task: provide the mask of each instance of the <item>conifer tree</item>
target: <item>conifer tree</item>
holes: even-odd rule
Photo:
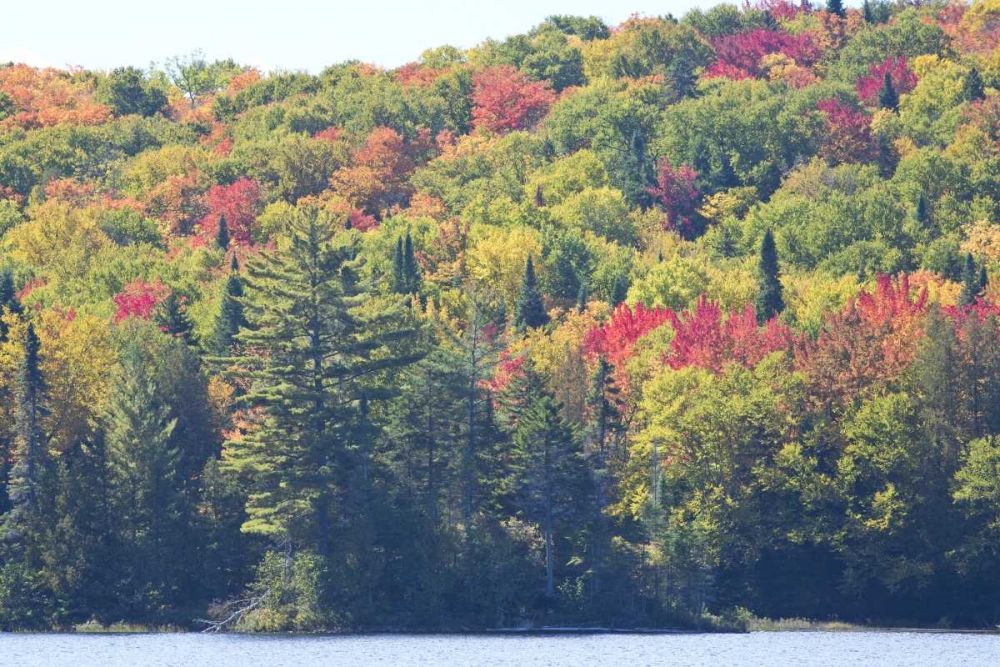
[[[222,356],[229,356],[239,330],[247,325],[244,315],[244,307],[241,300],[244,296],[243,284],[238,271],[238,263],[234,256],[226,283],[219,312],[216,319],[212,335],[212,348],[215,355]]]
[[[522,281],[520,294],[516,303],[515,318],[515,326],[519,329],[535,328],[543,326],[548,323],[549,318],[544,308],[543,300],[534,269],[532,256],[528,255],[524,276]]]
[[[626,300],[629,287],[628,278],[623,274],[620,273],[615,276],[609,297],[608,303],[611,309],[613,310]]]
[[[873,24],[875,22],[871,7],[870,0],[864,0],[862,8],[864,21],[869,24]]]
[[[22,313],[22,308],[20,303],[17,299],[12,270],[6,266],[0,273],[0,318],[6,313],[12,313],[18,315]],[[8,333],[6,324],[0,319],[0,343],[5,340]]]
[[[974,304],[980,294],[982,289],[985,285],[980,285],[980,274],[977,268],[976,263],[971,253],[968,253],[965,257],[962,274],[962,288],[959,297],[960,306],[968,306]]]
[[[985,93],[982,78],[977,67],[972,67],[963,80],[962,96],[966,101],[971,102],[979,101],[985,99]]]
[[[886,71],[884,76],[883,83],[878,93],[878,108],[883,109],[888,109],[898,113],[899,107],[899,97],[894,87],[890,71]]]
[[[215,241],[218,248],[224,252],[228,250],[230,243],[230,237],[227,222],[224,215],[220,215],[217,233]]]
[[[576,308],[578,313],[582,313],[586,311],[589,300],[589,291],[586,282],[581,281],[576,300]]]
[[[8,495],[11,508],[5,516],[3,524],[5,538],[18,544],[22,549],[36,542],[43,529],[44,514],[42,506],[51,496],[51,489],[44,488],[49,480],[50,462],[45,434],[42,425],[42,420],[46,412],[45,402],[46,388],[40,365],[40,343],[33,325],[29,323],[25,338],[23,356],[17,376],[15,403],[15,441],[14,462],[9,472]]]
[[[422,279],[419,266],[416,261],[414,247],[410,230],[411,229],[407,228],[404,241],[403,256],[403,273],[406,289],[406,293],[411,294],[415,293],[419,291]]]
[[[579,439],[573,428],[562,416],[560,406],[550,394],[540,388],[539,383],[529,383],[530,389],[514,434],[514,472],[517,488],[517,503],[522,515],[541,526],[545,558],[545,596],[550,599],[555,598],[556,562],[567,562],[570,554],[562,553],[557,554],[557,550],[574,526],[575,499],[586,494],[586,470]],[[525,374],[535,374],[529,367]]]
[[[921,224],[926,225],[930,222],[930,218],[926,199],[922,193],[919,193],[916,205],[915,217]]]
[[[395,249],[393,259],[393,291],[398,294],[407,294],[406,286],[404,261],[403,238],[399,237],[395,245]]]
[[[245,313],[249,326],[241,331],[238,338],[260,354],[240,360],[241,374],[255,381],[246,401],[261,410],[262,424],[253,434],[230,446],[228,460],[233,468],[248,475],[251,487],[244,530],[282,539],[294,547],[312,550],[324,559],[331,556],[336,542],[334,532],[349,518],[336,514],[350,477],[358,464],[357,426],[361,395],[373,399],[386,395],[386,390],[368,386],[379,372],[404,366],[420,357],[412,348],[413,328],[407,325],[403,303],[389,304],[375,312],[359,313],[357,308],[371,295],[369,287],[359,282],[356,255],[350,234],[338,239],[335,225],[315,210],[296,214],[287,227],[287,242],[254,258],[247,264]]]
[[[836,15],[842,18],[846,16],[846,12],[842,0],[827,0],[826,6],[826,10],[828,13]]]
[[[762,240],[759,253],[757,276],[758,290],[755,306],[758,323],[763,324],[779,314],[784,310],[783,287],[780,281],[780,270],[778,256],[772,232],[767,230]]]
[[[157,322],[163,332],[173,337],[181,339],[185,344],[193,346],[198,344],[193,331],[193,326],[176,292],[171,292],[159,305],[157,311]]]

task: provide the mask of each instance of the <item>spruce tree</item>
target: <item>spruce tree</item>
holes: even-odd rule
[[[14,283],[13,274],[10,268],[6,267],[0,272],[0,342],[5,341],[8,333],[8,327],[3,321],[3,316],[8,313],[18,315],[22,313],[22,307],[16,295],[16,291]]]
[[[978,292],[979,295],[985,295],[986,289],[988,286],[988,274],[985,262],[980,265],[977,282]]]
[[[13,465],[9,472],[8,495],[11,508],[5,516],[3,524],[5,538],[15,542],[21,549],[37,542],[43,529],[44,514],[42,506],[51,496],[51,489],[44,488],[49,480],[49,458],[47,442],[42,426],[42,421],[46,411],[45,404],[46,386],[40,366],[40,343],[33,325],[29,323],[25,338],[23,355],[17,377],[15,392],[15,445]]]
[[[777,250],[771,230],[767,230],[760,245],[757,274],[758,290],[755,306],[758,323],[763,324],[782,312],[785,306],[783,299],[783,287],[780,281],[780,270]]]
[[[899,97],[893,85],[891,73],[886,71],[884,75],[883,83],[878,93],[878,108],[883,109],[888,109],[898,113],[899,107]]]
[[[228,250],[230,243],[230,237],[227,222],[224,215],[220,215],[217,233],[215,241],[218,248],[224,252]]]
[[[413,242],[409,228],[407,228],[404,241],[403,256],[403,273],[405,284],[407,294],[413,294],[419,291],[422,279],[419,266],[416,260]]]
[[[543,300],[534,269],[532,256],[529,255],[526,262],[525,271],[521,286],[521,290],[516,304],[515,317],[515,326],[521,330],[540,327],[548,323],[549,318],[544,308]]]
[[[578,313],[582,313],[586,311],[589,300],[589,291],[586,282],[581,281],[576,300],[576,308]]]
[[[244,296],[243,284],[238,271],[238,263],[234,256],[230,272],[226,282],[219,311],[217,316],[212,334],[212,352],[219,356],[227,356],[232,352],[232,347],[241,328],[247,325],[244,315],[244,307],[241,300]]]
[[[836,15],[842,18],[846,16],[846,12],[842,0],[827,0],[826,6],[826,10],[828,13]]]
[[[157,311],[157,322],[163,332],[173,337],[180,339],[185,343],[192,346],[198,345],[193,330],[193,326],[177,294],[172,291],[159,305]]]
[[[930,222],[930,218],[926,199],[922,193],[920,193],[917,200],[915,214],[917,221],[926,226]]]
[[[393,291],[398,294],[407,294],[405,275],[403,241],[402,237],[398,237],[396,243],[393,258]]]
[[[370,288],[358,280],[359,268],[353,235],[338,236],[336,225],[316,211],[300,212],[288,223],[285,242],[249,261],[246,267],[245,315],[249,325],[239,336],[256,354],[237,361],[240,374],[253,379],[253,388],[246,400],[261,410],[261,427],[232,447],[229,463],[247,475],[250,487],[244,531],[279,537],[295,547],[312,550],[325,560],[343,543],[334,531],[346,531],[356,517],[338,513],[361,450],[356,428],[362,394],[371,400],[385,396],[386,390],[368,386],[375,375],[419,359],[412,342],[415,332],[401,302],[372,312],[359,312],[357,308],[371,296]],[[364,560],[370,554],[360,553],[353,556]]]
[[[968,306],[974,304],[981,291],[980,282],[980,276],[974,259],[972,254],[968,253],[965,258],[962,273],[962,288],[959,297],[960,306]]]
[[[869,24],[873,24],[875,22],[871,7],[870,0],[864,0],[862,9],[864,21]]]
[[[623,274],[620,273],[615,276],[609,297],[608,303],[612,310],[622,303],[626,300],[629,287],[628,278]]]
[[[962,96],[966,101],[971,102],[979,101],[985,99],[985,93],[982,78],[977,67],[972,67],[963,80]]]

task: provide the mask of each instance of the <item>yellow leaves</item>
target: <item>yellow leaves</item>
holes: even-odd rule
[[[993,224],[987,220],[980,220],[969,224],[964,227],[965,240],[961,243],[961,250],[965,253],[971,253],[975,256],[984,257],[992,263],[1000,262],[1000,225]]]
[[[926,54],[915,57],[909,64],[911,70],[918,78],[922,78],[926,76],[933,70],[940,66],[942,61],[937,54]]]
[[[540,192],[546,206],[554,206],[564,202],[567,198],[588,188],[601,188],[609,185],[609,177],[603,163],[590,149],[584,149],[557,160],[533,173],[525,188],[525,194],[531,200]]]
[[[473,238],[468,253],[468,264],[470,273],[474,281],[483,287],[497,290],[504,300],[509,312],[513,311],[520,288],[528,256],[533,256],[536,272],[540,272],[541,241],[539,231],[525,227],[500,228],[481,226],[475,226],[472,231]]]
[[[183,177],[201,170],[212,160],[211,152],[201,147],[172,144],[159,149],[143,152],[134,159],[123,174],[121,188],[126,195],[148,201],[150,195],[171,178]]]
[[[753,187],[739,187],[721,191],[705,198],[703,204],[698,213],[709,220],[720,222],[731,216],[741,217],[749,210],[750,206],[758,200],[757,190]]]

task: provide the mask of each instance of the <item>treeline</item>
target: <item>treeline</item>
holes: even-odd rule
[[[1000,267],[1000,8],[994,0],[914,6],[868,1],[858,10],[769,0],[741,8],[724,5],[676,17],[635,17],[613,29],[595,18],[551,17],[530,32],[468,49],[437,48],[395,71],[344,62],[318,74],[271,73],[191,54],[152,68],[94,72],[0,67],[0,629],[66,628],[90,621],[262,630],[477,628],[535,623],[730,626],[753,614],[978,627],[1000,620],[1000,338],[995,274]]]

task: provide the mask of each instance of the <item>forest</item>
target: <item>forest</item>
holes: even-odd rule
[[[472,630],[561,624],[624,627],[736,627],[747,617],[831,619],[885,625],[986,627],[1000,623],[1000,286],[1000,100],[1000,0],[840,3],[751,0],[610,25],[594,17],[551,16],[529,32],[466,49],[442,46],[395,70],[346,61],[318,73],[260,70],[194,52],[151,67],[97,71],[0,65],[0,630],[71,629],[87,623],[252,631]]]

